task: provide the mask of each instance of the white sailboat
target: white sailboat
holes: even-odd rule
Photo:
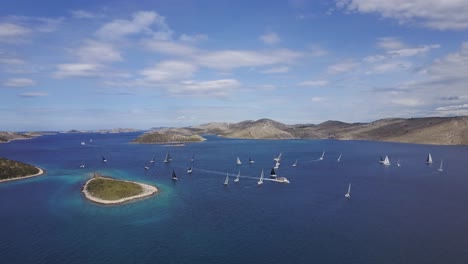
[[[249,158],[249,164],[252,164],[256,162],[252,159],[251,158],[250,156]]]
[[[81,163],[80,168],[85,168],[85,164],[83,163]]]
[[[187,171],[187,173],[191,174],[193,170],[192,166],[191,168],[190,166]]]
[[[281,160],[282,152],[278,155],[278,156],[273,159],[274,161],[279,162]]]
[[[85,145],[85,142],[83,141],[82,140],[81,145]]]
[[[429,154],[426,161],[427,164],[432,164],[433,162],[431,154],[429,152]]]
[[[150,163],[155,163],[155,157],[153,154],[152,160],[151,158]]]
[[[296,167],[297,165],[297,159],[296,159],[293,165],[292,166],[292,167]]]
[[[262,185],[263,184],[264,172],[262,169],[261,173],[260,180],[259,178],[258,185]]]
[[[168,162],[172,161],[172,157],[171,159],[169,152],[167,152],[165,158],[163,162],[166,163],[170,163]]]
[[[107,160],[103,155],[102,157],[102,162],[106,163],[107,161]]]
[[[144,168],[145,170],[149,170],[149,166],[145,165]]]
[[[224,185],[228,185],[229,179],[229,175],[227,172],[226,180],[225,178]]]
[[[346,192],[345,197],[349,199],[350,197],[351,184],[349,184],[347,194]]]
[[[233,181],[236,183],[239,182],[240,178],[240,171],[239,169],[237,176]]]
[[[388,158],[388,155],[386,155],[384,160],[382,164],[386,166],[389,166],[391,164]]]
[[[237,157],[236,164],[239,165],[243,164],[242,163],[239,158],[237,155]]]
[[[443,160],[441,160],[439,169],[437,170],[441,172],[443,171]]]
[[[341,160],[342,154],[340,152],[340,154],[337,160],[339,163]]]
[[[324,158],[325,152],[324,150],[320,158],[319,159],[319,160],[323,160]]]
[[[397,166],[400,167],[401,166],[400,161],[398,158],[397,162]]]
[[[172,172],[172,179],[173,181],[177,181],[178,179],[176,175],[174,169]]]

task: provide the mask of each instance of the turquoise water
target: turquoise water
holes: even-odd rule
[[[43,136],[36,139],[0,144],[0,156],[34,164],[48,170],[45,176],[0,184],[0,263],[468,263],[468,213],[466,209],[468,177],[465,171],[468,148],[457,146],[434,146],[357,141],[313,140],[236,140],[208,136],[207,142],[188,144],[184,147],[128,144],[138,133],[119,134],[63,134]],[[118,206],[98,205],[85,200],[79,190],[94,170],[117,178],[133,180],[156,185],[162,190],[157,196]],[[273,165],[273,157],[281,152],[283,158],[278,174],[289,179],[291,184],[281,184],[268,181],[257,187],[257,178],[263,168],[267,177]],[[222,186],[227,172],[236,176],[238,168],[235,162],[237,154],[242,159],[240,182]],[[381,155],[387,154],[393,164],[384,168],[377,161]],[[191,155],[195,154],[194,172],[190,175],[186,173]],[[157,162],[147,172],[143,168],[155,154]],[[169,164],[162,164],[166,151],[175,159]],[[348,183],[352,183],[351,200],[344,199]],[[430,151],[435,163],[429,166],[424,163]],[[175,184],[171,179],[172,168],[180,179]],[[440,159],[444,159],[444,172],[437,172]],[[247,164],[249,155],[257,162],[252,165]],[[325,150],[325,160],[316,161]],[[106,164],[101,162],[102,154],[109,160]],[[393,165],[398,158],[402,167]],[[290,167],[297,158],[298,167]],[[341,162],[335,161],[342,152]],[[85,169],[78,168],[83,161]]]

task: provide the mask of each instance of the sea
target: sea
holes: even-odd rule
[[[46,263],[50,264],[119,263],[343,263],[363,264],[404,263],[468,263],[468,147],[424,145],[363,141],[315,140],[259,140],[229,139],[206,134],[207,141],[176,146],[130,143],[140,133],[101,134],[95,133],[45,135],[29,140],[19,140],[0,145],[0,156],[36,165],[46,170],[46,175],[0,184],[0,263]],[[152,197],[114,206],[99,205],[85,199],[80,189],[95,171],[119,179],[132,180],[157,186],[161,192]],[[277,175],[289,179],[289,184],[268,181],[274,158],[281,153],[281,162]],[[377,162],[386,154],[392,165],[386,167]],[[262,185],[256,184],[263,169],[266,179]],[[167,164],[162,162],[168,151],[174,160]],[[434,161],[432,165],[425,164],[430,152]],[[350,200],[344,197],[351,183]],[[174,169],[178,182],[172,181],[171,174]],[[240,170],[240,182],[232,182]],[[228,174],[230,180],[228,185],[223,184]],[[249,157],[256,161],[253,165],[248,163]],[[442,158],[443,172],[438,171]],[[243,163],[236,165],[237,155]],[[186,172],[193,165],[193,174]],[[154,155],[156,163],[149,164]],[[324,160],[318,160],[324,151]],[[297,159],[297,166],[291,166]]]

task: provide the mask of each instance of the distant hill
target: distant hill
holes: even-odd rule
[[[38,133],[28,133],[10,132],[0,131],[0,143],[3,143],[8,142],[12,140],[24,139],[28,139],[42,135]]]
[[[145,133],[136,138],[133,142],[134,143],[152,144],[171,143],[196,142],[200,142],[205,140],[204,138],[188,130],[182,128],[176,129],[166,129],[166,128],[158,131],[154,131]]]
[[[142,130],[130,128],[115,128],[113,129],[108,129],[90,130],[78,130],[74,129],[63,132],[64,133],[99,133],[103,134],[114,133],[122,133],[137,132]]]
[[[197,136],[204,134],[214,134],[231,138],[264,139],[326,139],[330,138],[342,140],[367,140],[412,143],[427,144],[456,145],[468,145],[468,117],[428,117],[424,118],[413,118],[405,119],[401,118],[383,119],[367,123],[348,123],[337,121],[328,121],[318,124],[306,124],[288,125],[269,119],[262,119],[254,121],[244,121],[237,123],[209,123],[194,127],[176,128],[165,128],[141,135],[151,141],[149,134],[155,133],[154,140],[161,143],[175,139],[177,135],[186,137]]]

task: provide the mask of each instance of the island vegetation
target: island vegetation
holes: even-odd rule
[[[12,132],[0,131],[0,143],[7,143],[13,140],[28,139],[30,139],[42,135],[38,133],[28,133]]]
[[[170,141],[176,135],[181,135],[185,138],[202,138],[198,135],[213,134],[230,138],[261,139],[326,139],[349,140],[366,140],[424,144],[453,145],[468,145],[468,116],[460,117],[436,117],[414,118],[394,118],[382,119],[371,122],[361,123],[348,123],[337,121],[328,121],[318,124],[302,124],[288,125],[269,119],[262,119],[254,121],[249,120],[236,123],[226,123],[216,122],[193,127],[175,128],[165,128],[156,130],[148,134],[144,134],[135,140],[136,142],[147,143]]]
[[[117,204],[145,197],[152,195],[158,191],[156,187],[149,185],[131,181],[119,180],[97,174],[94,177],[87,181],[83,188],[83,192],[86,198],[94,202],[104,204]]]
[[[134,143],[155,144],[166,144],[171,143],[171,144],[191,142],[200,142],[205,140],[204,138],[196,134],[189,134],[192,132],[187,132],[183,130],[174,131],[168,130],[162,130],[158,131],[154,131],[142,134],[133,141]]]
[[[43,174],[43,170],[39,168],[29,164],[0,157],[0,181],[6,181],[27,178]]]

